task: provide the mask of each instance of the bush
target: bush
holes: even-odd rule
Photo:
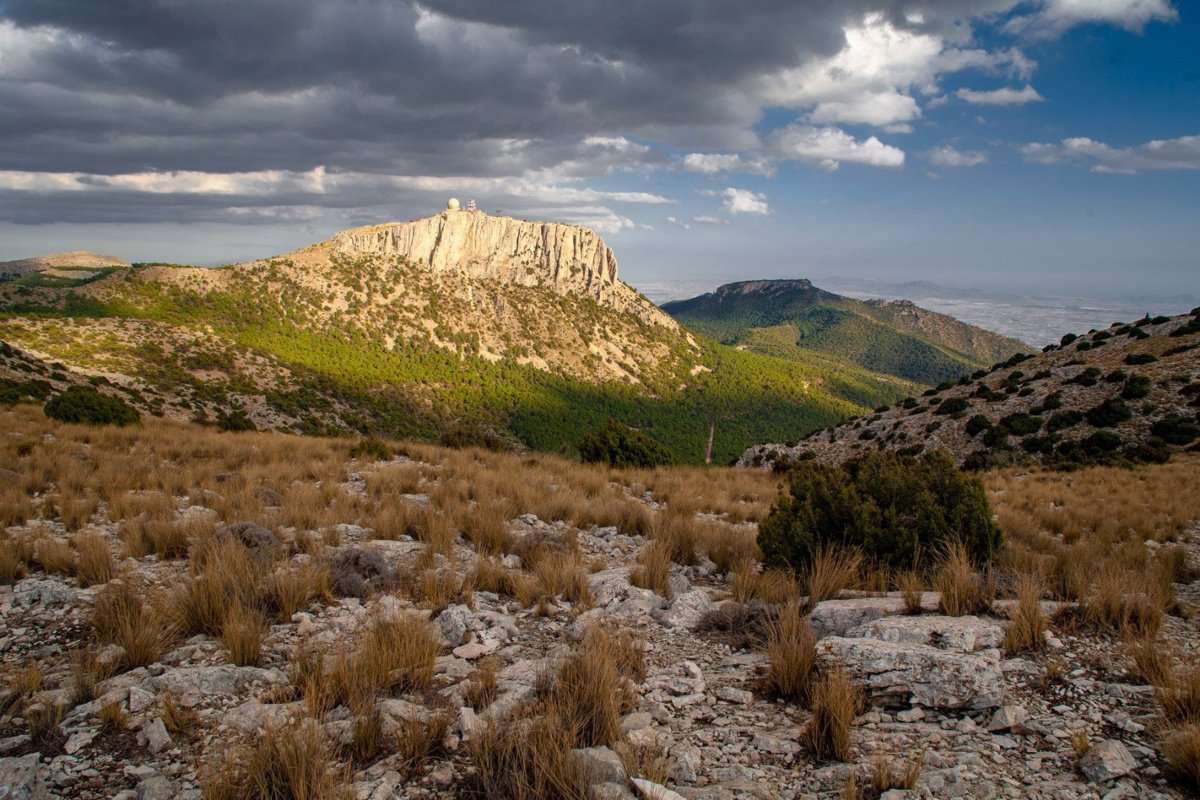
[[[987,417],[980,415],[974,415],[968,421],[965,427],[966,434],[973,437],[990,428],[991,424]]]
[[[45,404],[44,411],[48,417],[67,423],[108,424],[122,426],[136,422],[140,419],[139,412],[119,398],[102,394],[91,386],[72,386],[52,398]]]
[[[1180,416],[1169,416],[1154,422],[1151,427],[1152,435],[1159,438],[1168,444],[1177,445],[1187,445],[1200,436],[1200,426],[1196,422]]]
[[[958,397],[949,398],[942,402],[933,413],[940,415],[946,415],[955,414],[964,411],[970,406],[966,398]]]
[[[1151,385],[1151,381],[1148,377],[1141,375],[1132,375],[1127,379],[1121,393],[1121,398],[1128,400],[1133,400],[1145,398],[1150,393]]]
[[[1159,360],[1154,355],[1147,353],[1132,353],[1125,356],[1124,363],[1128,365],[1141,365],[1153,363]]]
[[[672,459],[668,450],[646,434],[609,418],[604,428],[585,435],[579,445],[580,454],[584,461],[609,464],[610,466],[643,468],[669,464]]]
[[[1068,410],[1054,413],[1048,420],[1046,424],[1046,430],[1051,433],[1073,427],[1083,421],[1084,417],[1082,412],[1075,410]]]
[[[973,562],[985,563],[1000,544],[1001,534],[992,517],[981,481],[956,468],[952,460],[944,453],[930,453],[916,459],[880,451],[838,467],[808,464],[792,471],[790,491],[780,499],[762,525],[757,539],[767,565],[787,565],[799,571],[806,571],[819,549],[826,547],[859,548],[868,560],[899,569],[921,568],[922,558],[932,558],[949,540],[962,540]]]
[[[353,446],[350,453],[351,457],[367,460],[382,461],[389,461],[392,457],[391,448],[381,439],[372,436],[361,439]]]
[[[1132,418],[1132,413],[1128,406],[1118,398],[1109,398],[1086,412],[1085,417],[1088,423],[1099,428],[1112,427]]]
[[[222,410],[218,412],[216,424],[221,431],[230,432],[250,432],[257,431],[257,427],[242,408],[234,408],[229,410]]]
[[[1043,420],[1039,417],[1023,413],[1014,413],[1004,417],[999,421],[1000,425],[1011,434],[1017,436],[1024,436],[1035,433],[1041,429]]]

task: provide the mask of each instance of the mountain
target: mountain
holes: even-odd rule
[[[88,251],[72,251],[9,261],[0,262],[0,281],[16,281],[29,286],[73,287],[81,285],[104,276],[116,269],[128,268],[131,264],[116,257],[98,254]]]
[[[990,366],[1028,348],[1021,343],[903,301],[851,299],[820,289],[806,279],[748,281],[723,285],[713,292],[690,299],[663,304],[663,310],[688,327],[732,346],[774,356],[799,360],[809,350],[834,356],[869,370],[929,385],[956,378],[982,366]]]
[[[811,459],[834,464],[878,448],[911,454],[935,450],[947,451],[959,462],[976,468],[1034,461],[1067,466],[1083,463],[1122,463],[1164,460],[1174,446],[1196,447],[1200,425],[1200,307],[1188,315],[1148,318],[1079,336],[1067,335],[1061,343],[1031,357],[1016,356],[992,370],[981,370],[953,384],[945,384],[895,405],[813,434],[796,444],[770,444],[749,448],[738,462],[745,466],[762,466]]]
[[[213,269],[142,263],[74,286],[0,284],[0,337],[21,357],[0,377],[18,383],[33,375],[54,391],[81,381],[121,395],[144,412],[205,421],[245,418],[256,427],[314,433],[352,431],[574,451],[582,436],[613,418],[650,434],[682,462],[703,459],[710,426],[716,424],[714,458],[729,462],[751,444],[825,426],[914,391],[912,382],[871,372],[820,352],[805,361],[779,359],[727,347],[689,331],[620,280],[616,256],[595,232],[580,227],[451,210],[427,218],[352,229],[286,255]]]

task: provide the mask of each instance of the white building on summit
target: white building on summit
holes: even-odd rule
[[[451,211],[456,211],[460,209],[460,203],[457,198],[451,197],[447,203],[447,209]]]

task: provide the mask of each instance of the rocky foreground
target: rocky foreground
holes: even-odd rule
[[[648,540],[625,525],[574,524],[521,513],[504,522],[511,551],[495,559],[516,575],[522,573],[521,542],[571,542],[586,569],[586,588],[566,588],[527,604],[499,591],[367,590],[384,575],[466,576],[483,560],[478,546],[459,534],[439,553],[429,541],[360,524],[380,473],[412,466],[424,477],[395,499],[415,510],[436,508],[451,478],[430,449],[384,462],[350,460],[340,484],[324,489],[326,515],[310,527],[283,522],[300,485],[254,490],[277,526],[230,525],[220,488],[168,497],[171,520],[237,538],[248,551],[279,548],[277,571],[337,562],[332,596],[315,597],[265,629],[255,666],[233,664],[227,638],[201,633],[177,640],[152,662],[129,669],[130,655],[92,632],[96,603],[119,582],[168,589],[199,579],[186,558],[129,554],[129,515],[119,522],[104,501],[69,530],[45,498],[59,496],[54,485],[34,498],[31,518],[8,527],[3,541],[65,542],[82,534],[101,536],[116,563],[112,577],[92,584],[30,563],[26,575],[0,590],[0,657],[7,688],[0,701],[0,798],[200,798],[205,777],[227,745],[314,717],[337,754],[356,747],[355,717],[346,705],[332,704],[316,714],[295,685],[298,653],[309,648],[345,653],[374,620],[428,618],[436,637],[436,658],[427,686],[382,695],[374,701],[385,738],[435,724],[441,737],[420,760],[387,746],[349,765],[345,780],[361,799],[454,797],[469,791],[471,742],[496,721],[513,730],[546,681],[597,626],[629,633],[644,643],[644,669],[620,720],[620,745],[576,749],[597,798],[811,798],[852,796],[846,786],[855,780],[867,787],[881,768],[916,774],[913,788],[887,790],[886,798],[1180,798],[1188,795],[1167,778],[1156,744],[1161,715],[1153,687],[1135,676],[1122,639],[1070,623],[1070,603],[1043,603],[1055,620],[1040,650],[1014,657],[1003,650],[1012,600],[998,600],[989,614],[955,617],[942,614],[937,592],[910,595],[848,591],[812,606],[810,616],[821,664],[842,666],[866,694],[867,702],[854,721],[848,761],[818,760],[805,748],[801,734],[811,715],[799,705],[772,698],[762,689],[768,658],[754,632],[754,603],[734,601],[735,587],[708,556],[670,568],[668,596],[630,583]],[[1200,635],[1191,619],[1168,615],[1161,636],[1181,654],[1198,652]],[[80,646],[107,669],[84,703],[75,698]],[[655,768],[633,775],[618,749],[655,754]],[[755,525],[701,514],[699,520],[744,537]],[[654,512],[661,504],[645,489],[631,499]],[[1197,530],[1183,536],[1188,560],[1197,561]],[[1179,598],[1200,596],[1198,582],[1175,586]],[[21,677],[35,663],[42,674],[22,688]],[[19,470],[3,470],[6,483],[27,480]],[[478,701],[482,684],[489,684],[490,703]],[[9,425],[8,441],[27,440]]]

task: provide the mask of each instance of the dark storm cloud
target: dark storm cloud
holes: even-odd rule
[[[0,0],[0,108],[0,170],[111,174],[157,170],[225,171],[331,169],[406,175],[506,176],[552,167],[560,178],[603,174],[619,165],[652,165],[663,160],[662,152],[632,148],[619,153],[582,142],[588,137],[642,136],[673,147],[752,148],[762,101],[746,89],[755,77],[836,52],[844,43],[843,25],[888,2],[797,2],[793,0],[661,0],[625,3],[602,0],[432,0],[419,4],[378,0]],[[120,219],[194,213],[229,199],[135,200],[131,193],[69,197],[57,192],[12,196],[0,189],[0,214],[6,219]],[[896,25],[950,31],[961,17],[1011,5],[1011,0],[952,0],[923,4],[923,19],[893,14]],[[306,201],[334,207],[363,199],[347,192]],[[534,148],[512,144],[536,139]]]

